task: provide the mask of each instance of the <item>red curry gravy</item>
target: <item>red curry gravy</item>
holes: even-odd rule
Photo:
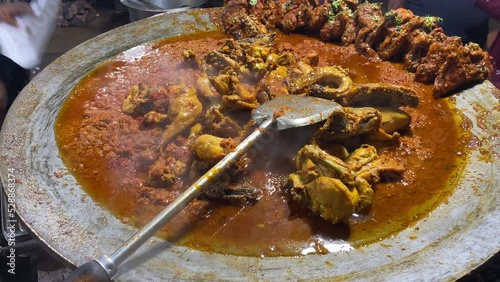
[[[163,229],[161,236],[182,245],[205,251],[239,255],[264,256],[292,255],[338,251],[374,242],[402,230],[427,214],[447,197],[461,171],[466,140],[459,118],[445,99],[436,100],[432,97],[431,86],[413,82],[413,75],[402,70],[400,65],[369,60],[358,55],[352,47],[341,47],[301,35],[277,35],[275,43],[285,49],[292,48],[294,53],[300,57],[314,51],[320,54],[319,66],[336,64],[348,69],[354,83],[383,82],[413,87],[421,98],[417,109],[405,109],[412,117],[411,131],[402,135],[400,146],[379,153],[386,154],[403,164],[406,170],[401,181],[376,184],[372,207],[367,214],[355,214],[348,222],[334,225],[310,214],[293,202],[283,187],[289,173],[295,170],[292,159],[313,131],[307,128],[284,131],[272,137],[266,146],[258,150],[259,157],[253,159],[246,178],[249,184],[262,189],[264,196],[253,206],[233,206],[196,200]],[[92,198],[124,222],[139,227],[149,220],[181,192],[157,188],[146,190],[142,185],[146,173],[135,171],[115,158],[113,152],[129,139],[149,141],[162,135],[160,131],[137,132],[132,130],[140,122],[121,113],[121,106],[131,85],[139,83],[159,85],[178,81],[181,77],[189,82],[189,72],[178,69],[183,49],[190,48],[201,56],[220,47],[227,36],[216,32],[178,37],[138,46],[98,66],[78,83],[62,108],[56,124],[56,136],[61,155],[67,167]],[[88,124],[89,110],[94,118],[98,117],[99,123]]]

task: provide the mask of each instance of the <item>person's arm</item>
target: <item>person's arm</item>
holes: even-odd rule
[[[33,12],[31,8],[28,3],[24,2],[14,2],[16,3],[0,4],[0,22],[4,22],[8,24],[13,26],[17,26],[17,24],[16,17],[19,16],[27,14],[33,14]]]
[[[474,5],[479,8],[486,12],[492,18],[497,21],[500,21],[500,0],[475,0]],[[493,42],[498,35],[499,29],[493,29],[495,30],[490,30],[488,35],[487,42],[487,48],[490,49]]]
[[[403,8],[405,0],[388,0],[388,9],[391,10],[397,9],[399,8]]]
[[[473,4],[487,13],[493,18],[498,21],[500,21],[500,0],[476,0]]]

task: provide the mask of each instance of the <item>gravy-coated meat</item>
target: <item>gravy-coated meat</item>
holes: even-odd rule
[[[269,22],[266,15],[261,13],[257,14],[256,20],[266,24],[270,28],[276,27],[287,33],[300,32],[318,33],[322,41],[340,42],[344,46],[354,44],[358,53],[366,57],[395,61],[404,61],[407,71],[416,72],[415,79],[420,82],[434,84],[434,97],[441,97],[471,83],[480,82],[488,78],[492,71],[492,58],[476,44],[471,48],[462,44],[459,38],[448,37],[442,33],[438,27],[439,18],[430,16],[424,17],[416,16],[410,11],[403,9],[388,12],[384,15],[380,4],[375,3],[341,0],[327,0],[322,2],[301,0],[301,1],[281,0],[277,2],[279,12],[273,15],[273,20]],[[238,4],[243,0],[228,0],[225,9],[226,16],[240,18],[242,13],[252,14],[253,10]],[[234,23],[230,23],[224,30],[230,34],[241,34],[239,30],[235,29]],[[264,5],[275,0],[258,0]],[[234,12],[234,6],[241,7]]]

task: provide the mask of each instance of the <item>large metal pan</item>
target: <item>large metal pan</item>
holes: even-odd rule
[[[442,281],[455,279],[475,268],[500,250],[500,195],[499,92],[487,81],[448,99],[472,122],[471,131],[477,141],[468,158],[467,165],[453,182],[457,187],[452,195],[427,217],[411,227],[388,239],[348,252],[298,257],[240,257],[206,253],[172,245],[159,239],[153,239],[124,265],[119,281],[214,280],[291,280],[333,278],[344,280]],[[79,265],[103,253],[109,254],[134,233],[134,229],[122,223],[94,202],[82,189],[60,160],[54,136],[54,122],[61,105],[76,83],[90,70],[103,61],[129,48],[155,39],[200,31],[209,31],[217,28],[212,21],[220,17],[220,9],[205,10],[201,9],[156,16],[121,27],[83,43],[59,58],[40,73],[23,91],[9,112],[1,134],[0,145],[2,149],[0,169],[3,184],[7,187],[8,169],[12,169],[16,179],[15,204],[20,215],[43,244],[62,260],[72,265]]]

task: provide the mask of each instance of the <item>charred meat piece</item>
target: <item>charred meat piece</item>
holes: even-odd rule
[[[433,42],[430,46],[427,55],[421,59],[421,63],[417,67],[415,75],[415,80],[419,82],[428,83],[433,83],[439,72],[440,67],[445,63],[447,57],[453,52],[457,52],[457,46],[462,45],[460,37],[447,37],[444,41],[440,42]]]
[[[404,61],[405,69],[411,72],[416,72],[417,68],[422,62],[423,58],[427,56],[430,47],[433,43],[438,42],[442,42],[446,40],[446,36],[441,28],[436,28],[429,33],[422,30],[417,30],[414,32],[412,37],[408,38],[410,46],[408,51],[404,57]]]
[[[279,20],[277,25],[283,32],[288,33],[294,32],[294,31],[305,28],[308,20],[307,15],[311,13],[307,11],[315,7],[307,0],[278,0],[277,3],[278,10],[278,14],[281,20]]]
[[[259,21],[259,19],[252,15],[245,15],[240,19],[242,25],[245,32],[245,37],[254,37],[259,35],[263,35],[268,33],[267,29],[265,25]]]
[[[275,27],[279,18],[278,14],[277,1],[260,0],[256,1],[250,3],[249,14],[254,15],[258,19],[264,24],[269,27]]]
[[[222,22],[226,33],[231,34],[237,37],[242,37],[242,24],[240,19],[247,15],[248,15],[248,10],[250,5],[248,0],[233,0],[229,1],[226,1],[222,15]]]
[[[321,30],[321,29],[329,19],[330,15],[334,13],[333,10],[332,4],[330,1],[326,1],[320,5],[310,9],[306,10],[306,16],[308,20],[307,25],[307,30],[311,32],[317,32]]]
[[[225,109],[238,110],[252,110],[260,105],[257,100],[257,96],[251,85],[241,83],[238,77],[233,73],[229,75],[221,75],[214,77],[210,77],[210,81],[214,87],[222,97],[222,104]]]
[[[339,222],[348,218],[355,212],[360,196],[354,184],[354,175],[349,170],[346,164],[341,160],[328,154],[315,145],[306,145],[297,153],[297,167],[298,171],[289,175],[290,192],[294,200],[326,220],[335,223]]]
[[[122,105],[122,111],[127,114],[134,116],[141,116],[153,110],[159,112],[166,112],[168,108],[169,104],[170,97],[167,93],[167,89],[163,87],[155,87],[142,83],[138,83],[140,84],[133,85],[130,89],[127,96]]]
[[[378,53],[373,49],[378,42],[378,35],[380,31],[381,26],[384,21],[384,16],[382,12],[380,3],[370,3],[366,2],[359,5],[357,10],[355,14],[355,19],[356,33],[355,46],[358,53],[364,56],[375,58],[378,58]]]
[[[434,96],[439,97],[443,96],[459,87],[473,82],[485,80],[489,72],[487,69],[492,67],[487,65],[488,59],[478,60],[483,63],[479,63],[473,62],[473,56],[471,53],[475,50],[480,50],[479,46],[475,44],[465,46],[460,45],[450,52],[444,63],[440,68],[433,87]],[[485,52],[484,57],[488,56]]]
[[[384,60],[399,60],[403,59],[405,53],[410,52],[410,46],[415,37],[421,33],[426,34],[434,30],[441,19],[437,17],[423,17],[415,16],[410,10],[404,9],[396,9],[385,14],[385,21],[382,27],[381,35],[383,40],[377,48],[380,58]],[[421,52],[420,57],[425,56],[428,49],[428,47],[419,51]],[[414,58],[417,59],[418,55]]]
[[[356,32],[354,18],[354,13],[351,9],[346,9],[341,11],[336,14],[330,14],[329,19],[321,29],[320,32],[320,36],[321,40],[326,41],[330,41],[341,42],[345,46],[354,43],[356,38]]]

